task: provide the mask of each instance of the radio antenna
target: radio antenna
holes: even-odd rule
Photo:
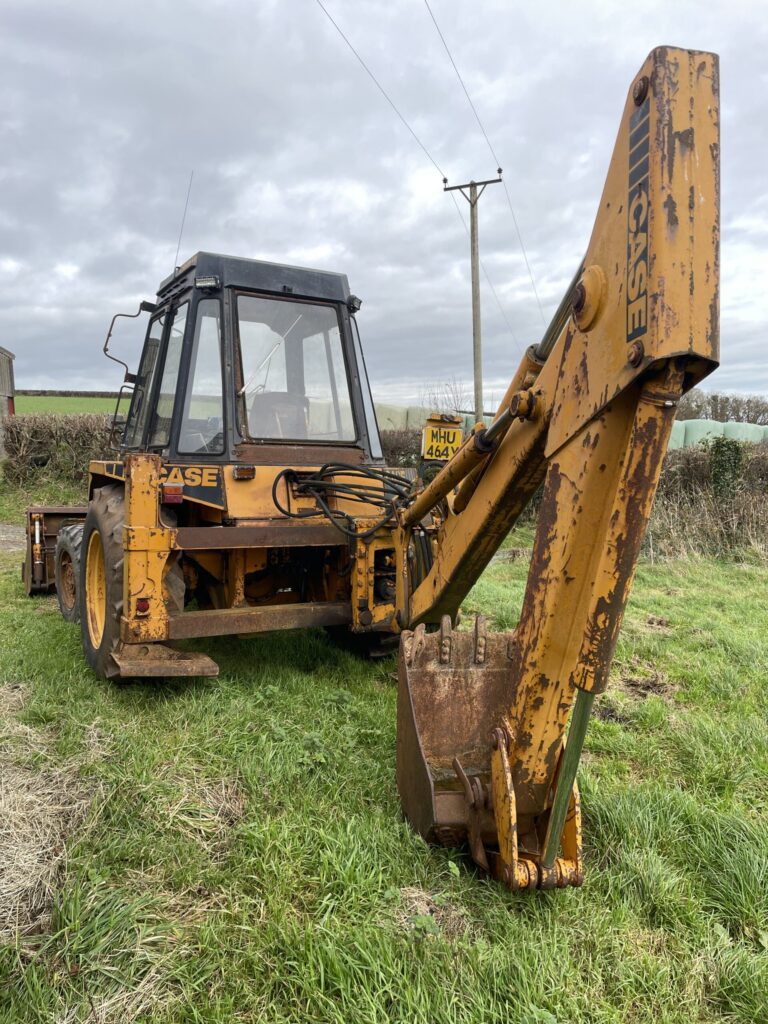
[[[194,170],[191,170],[190,177],[186,197],[181,223],[173,270],[174,274],[178,264],[178,260],[187,211],[188,207],[194,174]]]

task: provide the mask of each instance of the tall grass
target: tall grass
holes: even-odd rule
[[[768,556],[768,497],[741,490],[725,498],[717,498],[709,489],[674,495],[662,494],[657,497],[644,543],[644,553],[651,558],[678,558],[692,555],[723,556],[750,549],[761,556]]]
[[[644,543],[644,552],[651,557],[671,558],[698,555],[726,556],[736,552],[750,550],[764,557],[768,552],[768,444],[754,445],[723,437],[667,454],[651,519]]]

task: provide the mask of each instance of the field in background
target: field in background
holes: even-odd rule
[[[17,395],[15,399],[15,409],[18,414],[43,413],[66,414],[91,413],[114,413],[116,398],[106,397],[51,395]]]
[[[588,875],[583,889],[517,897],[481,879],[461,853],[428,848],[401,820],[394,779],[395,661],[365,663],[332,646],[323,632],[199,642],[222,666],[219,680],[121,686],[94,681],[82,662],[78,629],[61,620],[53,597],[29,601],[20,590],[17,555],[0,555],[0,689],[2,805],[0,916],[27,931],[0,950],[0,1021],[301,1022],[459,1024],[621,1024],[764,1021],[768,988],[768,738],[764,689],[768,666],[768,567],[754,555],[738,560],[693,559],[641,566],[617,654],[612,690],[596,704],[581,774]],[[490,615],[495,628],[511,628],[516,620],[526,577],[529,530],[514,535],[465,602],[465,625],[476,610]]]

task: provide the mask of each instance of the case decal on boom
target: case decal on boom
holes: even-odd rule
[[[218,509],[225,509],[226,505],[221,468],[214,466],[203,466],[185,465],[181,466],[163,465],[160,471],[160,483],[184,484],[184,499]],[[109,462],[103,464],[102,474],[111,478],[121,480],[125,478],[125,468],[123,462]]]
[[[628,204],[627,312],[627,342],[631,343],[644,335],[647,330],[648,231],[649,197],[649,150],[650,98],[648,97],[630,117]]]

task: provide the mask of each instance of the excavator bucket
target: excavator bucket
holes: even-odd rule
[[[413,828],[429,842],[450,846],[468,845],[477,866],[513,889],[548,888],[582,884],[580,811],[576,785],[571,793],[561,841],[562,854],[547,868],[542,861],[549,821],[549,809],[537,818],[527,814],[518,819],[509,755],[511,745],[508,731],[499,727],[515,698],[512,668],[515,633],[488,633],[484,616],[478,616],[472,631],[453,631],[449,616],[443,617],[439,631],[427,633],[424,624],[402,634],[399,660],[397,722],[397,783],[405,814]]]

